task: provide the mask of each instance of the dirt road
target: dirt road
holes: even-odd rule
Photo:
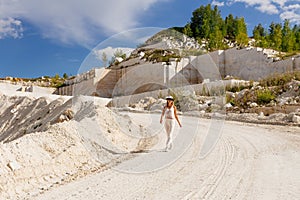
[[[290,127],[247,124],[235,122],[214,123],[210,120],[199,119],[191,117],[184,117],[182,129],[177,127],[174,142],[174,148],[168,152],[163,152],[164,134],[160,134],[157,144],[147,151],[135,154],[135,158],[124,162],[116,167],[97,174],[92,174],[74,182],[58,187],[35,198],[45,200],[56,199],[72,200],[115,199],[219,199],[300,199],[300,128]],[[159,116],[153,114],[148,116],[152,119],[151,126],[158,130],[160,126],[158,122]],[[134,113],[134,117],[142,119],[144,115]],[[207,154],[203,154],[204,150]]]

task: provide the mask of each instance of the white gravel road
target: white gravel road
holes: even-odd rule
[[[150,134],[156,134],[158,140],[152,148],[140,153],[134,153],[135,157],[122,163],[115,167],[96,174],[91,174],[81,179],[53,189],[36,197],[36,199],[49,200],[79,200],[110,199],[213,199],[219,200],[224,199],[300,199],[300,127],[294,127],[247,124],[235,122],[214,121],[206,119],[199,119],[191,117],[182,117],[183,128],[177,127],[175,131],[174,148],[168,152],[162,152],[165,139],[162,127],[158,122],[159,115],[131,114],[134,118],[143,122],[147,128],[153,127],[155,131]]]

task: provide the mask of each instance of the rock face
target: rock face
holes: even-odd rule
[[[5,102],[6,106],[2,108],[0,122],[2,125],[0,128],[0,141],[6,142],[11,141],[17,138],[29,133],[41,131],[45,129],[48,125],[48,123],[53,124],[59,121],[60,116],[65,116],[64,113],[72,106],[72,101],[64,103],[64,99],[58,99],[50,103],[49,104],[46,98],[32,99],[28,97],[8,97],[4,96],[1,102]]]

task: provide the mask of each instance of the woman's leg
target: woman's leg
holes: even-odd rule
[[[173,132],[175,124],[175,120],[167,119],[165,121],[165,128],[167,135],[166,150],[168,150],[172,148],[172,142]]]

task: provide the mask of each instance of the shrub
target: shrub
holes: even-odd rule
[[[257,103],[260,104],[265,104],[269,103],[273,100],[275,99],[275,94],[274,96],[273,92],[268,89],[264,89],[266,90],[261,90],[257,91]]]
[[[229,103],[233,106],[237,105],[236,104],[235,100],[231,95],[227,94],[226,95],[226,103]]]
[[[263,79],[259,82],[261,86],[267,87],[274,86],[282,86],[289,82],[293,80],[300,80],[300,71],[296,71],[294,72],[289,72],[281,74],[274,74],[268,77]]]
[[[255,82],[251,80],[247,85],[240,83],[236,85],[230,86],[231,85],[226,85],[225,90],[231,92],[236,93],[234,92],[239,92],[245,89],[249,89],[253,87],[254,83]]]

